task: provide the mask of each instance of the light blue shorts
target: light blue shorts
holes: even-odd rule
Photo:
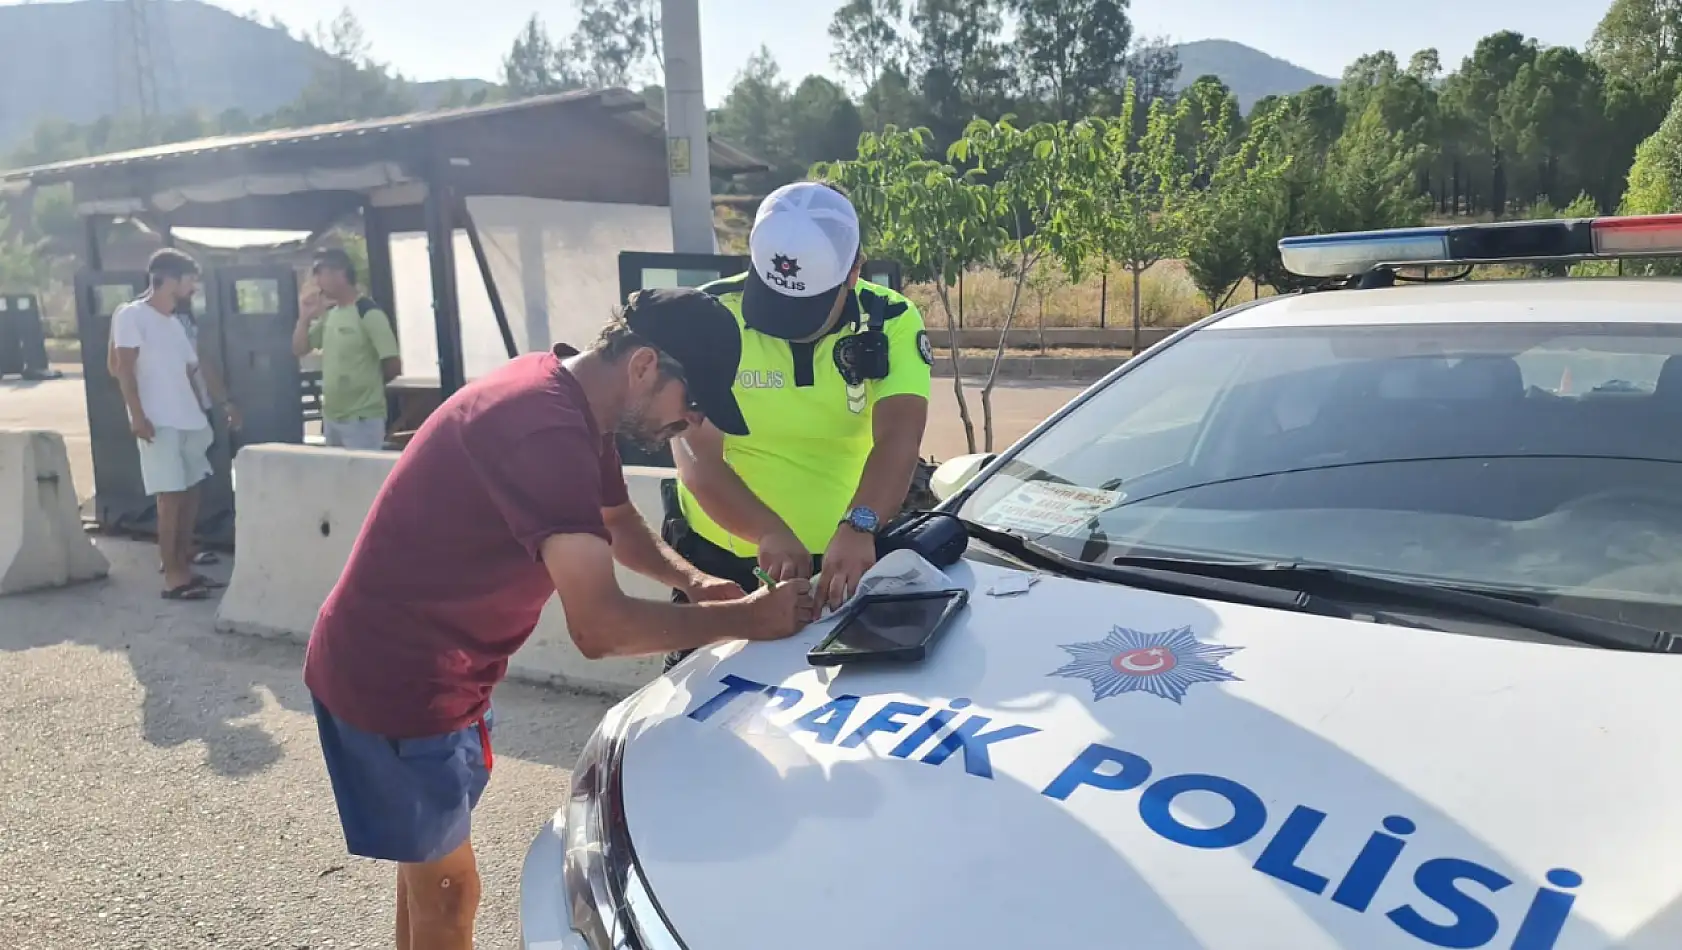
[[[323,430],[325,445],[332,447],[370,451],[383,450],[386,439],[386,419],[373,419],[336,421],[323,419]]]
[[[213,473],[208,454],[214,439],[213,429],[208,426],[194,430],[185,430],[156,426],[153,441],[137,440],[143,484],[148,495],[184,492],[208,478]]]

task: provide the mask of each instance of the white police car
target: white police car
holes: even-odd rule
[[[571,799],[532,845],[522,879],[522,931],[529,950],[971,948],[1500,948],[1506,950],[1682,948],[1682,657],[1669,631],[1682,627],[1682,281],[1606,279],[1471,281],[1394,287],[1395,264],[1682,254],[1682,216],[1339,234],[1282,241],[1287,266],[1341,286],[1237,307],[1178,334],[1104,380],[972,478],[943,506],[973,524],[969,553],[946,572],[972,592],[967,609],[922,664],[816,669],[806,659],[831,622],[780,643],[706,650],[611,711],[577,765]],[[993,597],[992,590],[1027,569],[1041,576],[1026,592]]]

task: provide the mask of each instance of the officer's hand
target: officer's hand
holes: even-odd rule
[[[780,530],[769,533],[757,540],[759,566],[776,581],[783,581],[798,579],[808,579],[811,575],[812,559],[804,544],[784,525]]]
[[[876,540],[874,536],[842,526],[835,534],[823,557],[822,585],[815,595],[817,600],[833,609],[838,608],[855,593],[863,576],[876,562]]]
[[[242,415],[238,409],[233,403],[229,402],[224,406],[224,410],[227,424],[230,430],[238,430],[242,428],[243,423],[243,419]]]
[[[755,621],[746,632],[746,639],[761,641],[779,640],[795,634],[814,620],[817,609],[810,583],[802,578],[778,583],[774,588],[762,588],[746,598],[746,602],[752,605]]]
[[[697,604],[702,603],[735,600],[742,599],[745,595],[741,587],[732,581],[699,573],[685,588],[685,594],[690,602]]]

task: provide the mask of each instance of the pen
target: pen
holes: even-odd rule
[[[753,570],[755,577],[767,588],[774,590],[777,586],[777,582],[762,568],[756,566]]]

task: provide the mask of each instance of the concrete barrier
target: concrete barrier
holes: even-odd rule
[[[258,445],[242,449],[234,461],[237,551],[232,581],[219,606],[216,626],[223,631],[307,641],[320,607],[339,577],[374,499],[400,455],[393,452],[360,452],[289,445]],[[573,645],[558,598],[551,598],[531,639],[509,663],[512,678],[619,696],[627,694],[660,674],[660,658],[586,660]],[[666,469],[625,469],[633,502],[653,526],[661,518],[660,480],[673,474]],[[668,590],[621,567],[618,579],[628,594],[649,599],[666,599]]]
[[[84,532],[64,439],[58,432],[40,430],[0,431],[0,595],[64,586],[107,576],[110,564]]]

